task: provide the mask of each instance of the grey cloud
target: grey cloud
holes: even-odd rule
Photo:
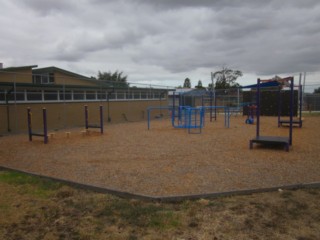
[[[2,47],[1,54],[22,59],[31,59],[32,64],[38,61],[65,63],[74,66],[89,62],[91,67],[108,64],[121,69],[130,64],[130,69],[141,69],[145,71],[157,70],[153,75],[159,75],[161,71],[175,75],[182,74],[199,69],[216,69],[225,64],[246,72],[269,75],[301,71],[320,71],[320,48],[317,41],[320,37],[320,2],[313,0],[268,0],[264,1],[248,0],[239,1],[223,0],[171,0],[157,1],[135,0],[112,0],[108,1],[96,0],[62,1],[19,0],[2,5],[5,9],[0,16],[0,20],[5,23],[3,27],[3,36],[9,36],[0,40]],[[23,21],[17,18],[24,12],[26,13]],[[13,13],[9,16],[6,12]]]
[[[46,1],[40,0],[18,0],[17,2],[23,5],[24,7],[29,8],[41,15],[47,15],[51,13],[52,12],[66,12],[71,11],[71,10],[76,8],[79,2],[68,0],[70,1],[60,0],[44,0]]]

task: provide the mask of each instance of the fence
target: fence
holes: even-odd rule
[[[127,122],[147,120],[147,113],[146,109],[151,106],[158,107],[164,107],[172,105],[172,90],[180,90],[165,86],[134,83],[127,83],[122,86],[116,85],[111,82],[95,81],[88,79],[77,79],[70,77],[59,75],[50,75],[46,78],[35,77],[31,74],[11,73],[7,72],[4,77],[0,75],[0,134],[4,134],[10,132],[21,132],[27,130],[27,108],[31,107],[33,111],[33,125],[34,129],[41,128],[41,114],[42,108],[46,108],[48,116],[48,128],[57,130],[59,129],[84,126],[84,105],[88,105],[91,119],[99,121],[99,106],[102,105],[104,110],[104,123],[110,123]],[[182,105],[200,106],[210,106],[210,105],[234,107],[241,111],[247,104],[255,104],[255,93],[251,94],[249,99],[245,98],[247,90],[235,89],[220,89],[213,92],[206,89],[188,91],[182,95],[176,95],[176,99],[182,96]],[[303,111],[320,111],[320,93],[314,94],[313,93],[303,93]],[[153,112],[154,116],[162,115],[161,108]],[[320,85],[315,85],[308,86],[308,89],[317,89]],[[275,104],[267,99],[266,104],[270,105]],[[275,89],[265,89],[264,91],[275,91]]]
[[[123,85],[116,85],[111,82],[93,81],[86,79],[55,75],[54,78],[47,82],[42,79],[36,78],[32,75],[28,74],[10,73],[6,72],[5,76],[0,77],[0,134],[11,132],[15,133],[27,131],[27,108],[30,107],[33,113],[33,129],[41,128],[41,114],[42,108],[46,108],[48,117],[48,129],[51,130],[84,126],[85,120],[84,109],[84,105],[88,105],[90,117],[94,121],[99,121],[99,106],[102,105],[104,110],[104,123],[113,123],[147,120],[146,111],[147,107],[152,106],[167,106],[167,94],[169,87],[165,86],[140,84],[138,83],[127,83]],[[160,113],[154,112],[155,116]]]

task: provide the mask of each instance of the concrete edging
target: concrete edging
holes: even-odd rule
[[[266,188],[247,189],[230,191],[198,194],[185,195],[165,196],[151,196],[132,193],[118,190],[114,189],[105,188],[76,182],[42,175],[29,172],[12,168],[0,166],[0,170],[14,171],[51,180],[63,183],[70,186],[75,187],[80,189],[89,190],[100,193],[111,194],[122,198],[133,199],[137,199],[146,201],[169,202],[181,202],[187,200],[210,199],[229,196],[242,195],[248,195],[256,193],[272,192],[277,191],[280,189],[285,190],[305,189],[310,188],[320,188],[320,182],[306,183],[287,185],[278,186]]]

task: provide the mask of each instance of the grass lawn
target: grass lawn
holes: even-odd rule
[[[186,239],[190,240],[201,239],[288,239],[307,240],[320,239],[320,189],[285,190],[276,192],[239,196],[226,197],[215,199],[204,199],[174,203],[148,202],[137,200],[123,199],[110,195],[77,189],[57,182],[10,171],[0,171],[0,239],[120,239]]]

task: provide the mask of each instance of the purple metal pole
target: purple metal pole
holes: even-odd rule
[[[88,129],[88,106],[87,105],[83,106],[85,107],[85,128]]]
[[[292,76],[291,80],[290,91],[290,120],[289,137],[289,144],[292,145],[292,141],[293,125],[293,113],[294,97],[294,79]]]
[[[104,131],[103,118],[103,107],[101,104],[99,108],[100,110],[100,131],[102,135]]]
[[[280,125],[281,113],[282,100],[281,91],[281,86],[279,86],[278,97],[278,127],[280,127],[281,123]]]
[[[27,115],[28,125],[28,129],[29,141],[32,141],[32,125],[31,114],[31,110],[29,106],[27,109]]]
[[[300,124],[299,122],[299,127],[301,127],[302,121],[301,123],[302,119],[302,102],[303,98],[302,94],[303,94],[302,90],[302,86],[300,83],[299,88],[299,93],[300,91],[299,100],[299,118]]]
[[[260,78],[258,78],[257,83],[257,101],[256,99],[257,103],[257,117],[256,132],[256,137],[259,137],[260,133]]]
[[[44,136],[44,143],[47,144],[48,142],[47,126],[47,119],[46,108],[43,108],[43,126],[44,134],[43,132]]]

